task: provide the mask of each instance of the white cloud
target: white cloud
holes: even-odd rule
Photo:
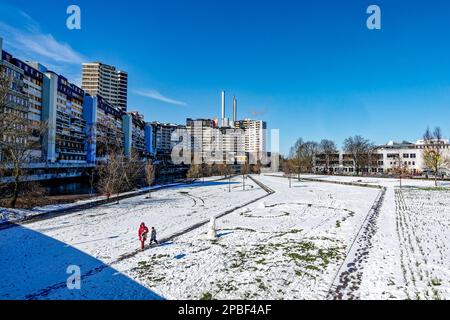
[[[4,36],[4,41],[12,47],[22,52],[26,52],[31,56],[36,56],[59,63],[80,64],[87,59],[70,47],[70,45],[58,41],[50,34],[42,33],[35,29],[20,30],[4,23],[0,21],[0,31]]]
[[[187,103],[170,98],[163,95],[162,94],[155,90],[135,90],[134,93],[138,95],[156,100],[175,105],[180,106],[187,106]]]
[[[7,15],[5,20],[0,22],[0,35],[3,39],[4,47],[13,55],[23,60],[37,61],[54,71],[61,74],[69,79],[69,81],[80,78],[81,68],[81,63],[88,60],[81,54],[75,50],[68,44],[58,40],[51,34],[42,31],[38,22],[25,12],[11,7],[0,8]],[[4,14],[0,14],[1,19]],[[13,15],[14,19],[10,20]],[[9,20],[9,23],[4,21]]]

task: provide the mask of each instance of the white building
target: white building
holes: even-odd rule
[[[184,144],[185,149],[190,151],[195,158],[195,163],[225,163],[232,164],[245,162],[246,158],[245,151],[245,130],[228,127],[217,127],[217,120],[205,119],[187,119],[186,128],[189,135],[190,141]]]
[[[257,120],[245,119],[246,120],[235,121],[235,128],[239,129],[243,129],[245,132],[245,152],[255,154],[259,153],[263,153],[267,151],[266,142],[267,144],[267,126],[266,122],[261,120]]]
[[[91,63],[82,63],[82,89],[91,96],[99,95],[106,99],[110,103],[119,108],[126,113],[127,109],[128,74],[126,72],[118,70],[113,66],[108,65],[98,62]]]
[[[427,146],[424,140],[419,140],[414,143],[408,142],[403,142],[399,143],[391,141],[384,145],[376,147],[375,152],[369,157],[368,165],[361,170],[365,173],[378,174],[388,174],[399,167],[413,174],[421,174],[424,170],[431,169],[426,167],[423,161],[423,152]],[[329,167],[330,173],[354,174],[356,170],[352,155],[344,152],[339,152],[330,156],[328,161]],[[326,172],[326,157],[322,153],[315,156],[315,172]],[[439,142],[439,148],[444,150],[444,157],[450,158],[450,141],[445,139],[438,142],[430,142],[434,145]]]

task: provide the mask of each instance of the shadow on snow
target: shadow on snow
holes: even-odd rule
[[[0,268],[2,277],[0,289],[0,300],[56,300],[60,299],[67,300],[159,300],[163,298],[95,258],[64,243],[22,226],[0,231]],[[72,265],[81,267],[81,290],[68,290],[66,283],[70,275],[66,273],[67,268]]]

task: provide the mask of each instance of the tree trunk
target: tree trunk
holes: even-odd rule
[[[243,175],[243,191],[245,191],[245,175]]]
[[[20,176],[20,172],[18,167],[16,165],[13,171],[14,177],[14,186],[12,198],[10,202],[10,206],[11,208],[15,208],[16,206],[19,193]]]

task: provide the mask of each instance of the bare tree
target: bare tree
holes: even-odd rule
[[[259,159],[256,163],[256,164],[251,165],[250,168],[251,169],[251,173],[256,174],[261,174],[261,166],[262,168],[261,162]]]
[[[302,138],[299,138],[291,149],[290,156],[291,159],[294,159],[295,164],[291,163],[291,165],[294,165],[296,170],[298,181],[302,180],[301,179],[302,167],[302,156],[305,144],[305,143]],[[285,168],[283,166],[283,172]],[[293,167],[290,169],[294,169]]]
[[[356,136],[347,138],[344,142],[344,148],[345,152],[351,154],[353,160],[357,175],[358,175],[362,172],[363,168],[368,166],[370,161],[370,156],[374,149],[374,144],[361,136],[357,135]]]
[[[149,188],[149,195],[148,197],[150,200],[151,196],[151,187],[155,179],[156,168],[155,167],[151,161],[148,161],[145,166],[145,171],[146,181]]]
[[[319,153],[323,155],[325,158],[325,169],[328,175],[330,172],[330,165],[331,157],[338,152],[337,149],[335,142],[331,141],[332,140],[322,139],[319,145]]]
[[[221,170],[225,177],[228,177],[228,180],[229,192],[231,192],[231,178],[232,174],[231,167],[229,165],[225,164],[221,165],[219,166],[221,166]]]
[[[2,161],[0,161],[0,199],[7,199],[8,197],[8,186],[6,180],[6,172],[5,163]],[[0,206],[5,206],[7,205],[2,203]]]
[[[222,163],[223,164],[218,164],[216,168],[217,168],[217,172],[221,177],[222,175],[225,179],[227,177],[228,169],[227,170],[227,165]]]
[[[145,169],[146,161],[142,160],[138,151],[133,151],[131,156],[127,156],[123,157],[123,163],[122,161],[124,176],[124,186],[123,184],[124,191],[130,191],[136,189],[141,181],[146,178],[145,175]]]
[[[90,188],[90,197],[93,197],[94,195],[95,180],[98,174],[98,173],[95,167],[93,168],[88,169],[89,184]]]
[[[424,150],[422,155],[423,159],[425,165],[434,172],[435,180],[435,186],[438,186],[437,177],[438,179],[439,170],[448,165],[448,158],[444,150],[444,146],[445,142],[443,141],[441,129],[437,126],[432,133],[428,127],[423,137],[424,143]]]
[[[395,165],[393,172],[399,178],[400,188],[402,188],[402,180],[403,178],[408,172],[409,171],[408,166],[404,161],[402,156],[400,153],[394,157]]]
[[[212,176],[214,176],[218,174],[217,172],[218,172],[217,166],[216,163],[211,163],[213,164],[209,165],[209,174]]]
[[[98,187],[101,192],[106,195],[109,200],[112,195],[116,195],[117,203],[119,203],[120,193],[130,191],[136,188],[139,182],[145,174],[145,162],[140,161],[137,153],[133,153],[130,157],[125,155],[121,152],[111,152],[108,156],[106,163],[99,165],[99,176]]]
[[[10,194],[9,206],[13,208],[16,207],[17,201],[22,187],[26,182],[24,178],[24,174],[29,164],[39,159],[38,151],[41,146],[41,140],[46,129],[45,123],[41,122],[37,123],[32,121],[28,118],[28,110],[25,106],[13,105],[8,99],[10,84],[12,80],[0,67],[0,161],[4,170],[4,174],[10,176],[12,188]]]
[[[302,138],[301,138],[296,141],[295,145],[291,148],[290,157],[293,161],[291,162],[292,170],[297,173],[297,177],[300,182],[301,177],[301,173],[306,172],[311,172],[314,166],[315,159],[316,153],[317,155],[319,149],[319,145],[315,142],[311,141],[304,142]]]
[[[245,181],[246,177],[251,171],[250,165],[249,164],[247,160],[242,166],[241,164],[241,172],[243,183],[243,189],[245,192]]]
[[[99,176],[98,187],[101,192],[106,195],[108,200],[115,194],[117,195],[117,203],[119,203],[119,199],[118,197],[123,188],[123,181],[124,175],[122,161],[123,163],[123,155],[115,152],[111,152],[108,157],[107,162],[103,164],[99,167]]]
[[[209,164],[204,163],[202,163],[200,167],[200,170],[201,176],[203,180],[203,185],[205,182],[205,178],[207,175],[208,177],[210,173],[210,169],[208,165]]]
[[[285,160],[284,160],[282,165],[284,174],[288,178],[289,182],[289,188],[292,188],[292,175],[295,171],[295,167],[293,164],[292,160],[287,159]]]
[[[196,179],[200,178],[202,175],[202,170],[200,165],[196,165],[192,164],[189,169],[187,173],[187,178]]]
[[[98,122],[94,125],[92,129],[94,132],[92,136],[93,141],[95,141],[96,145],[96,156],[102,158],[106,157],[112,153],[119,153],[123,152],[122,147],[123,133],[119,127],[109,118],[105,118],[105,121]]]

